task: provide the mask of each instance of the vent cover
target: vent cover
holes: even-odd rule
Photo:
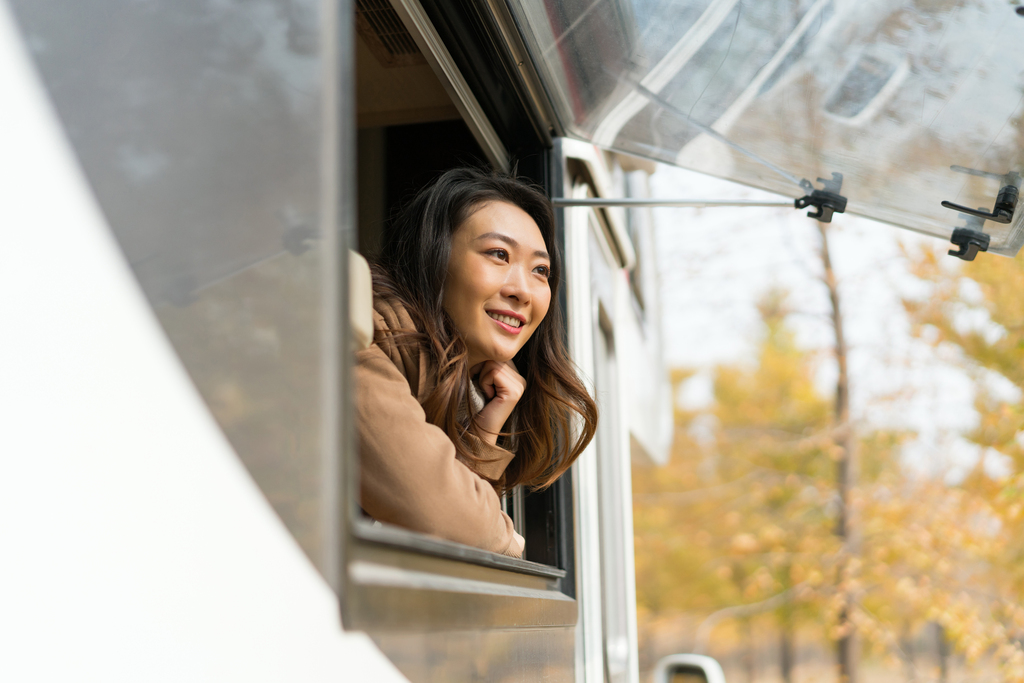
[[[380,63],[387,67],[407,66],[426,63],[415,42],[388,0],[356,0],[356,23],[357,33],[361,36]]]

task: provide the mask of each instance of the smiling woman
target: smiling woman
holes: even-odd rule
[[[481,362],[492,360],[504,363],[512,359],[534,332],[546,316],[550,302],[551,259],[541,232],[533,218],[518,206],[500,201],[492,201],[476,206],[453,235],[443,302],[444,307],[467,346],[471,371]]]
[[[357,411],[361,460],[361,504],[366,513],[378,520],[508,555],[521,556],[524,543],[501,508],[499,495],[519,484],[542,489],[553,483],[583,451],[596,430],[597,409],[569,361],[561,336],[561,315],[556,298],[562,272],[550,202],[541,191],[515,178],[468,169],[454,169],[420,192],[386,229],[382,253],[374,269],[375,340],[371,347],[357,353]]]

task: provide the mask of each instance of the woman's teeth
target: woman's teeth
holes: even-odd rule
[[[487,313],[491,318],[508,325],[517,328],[521,326],[522,322],[518,319],[503,315],[492,313]]]

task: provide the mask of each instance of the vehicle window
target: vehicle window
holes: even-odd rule
[[[963,216],[957,207],[945,208],[942,201],[991,214],[1002,189],[1021,185],[1024,110],[1020,52],[1007,49],[1024,42],[1024,18],[1005,0],[921,3],[845,2],[838,0],[600,0],[593,2],[512,0],[510,4],[562,124],[570,135],[605,146],[738,181],[799,199],[817,189],[836,192],[848,199],[847,211],[945,238],[957,227],[983,231],[991,237],[990,251],[1013,256],[1024,242],[1024,211],[1005,221]],[[834,179],[833,173],[842,175],[842,185],[831,189],[817,179]]]
[[[359,118],[363,123],[358,132],[359,224],[359,250],[372,262],[378,254],[383,227],[417,192],[448,168],[466,165],[486,167],[485,156],[464,122],[457,118],[438,121],[415,121],[416,112],[398,108],[399,98],[386,99],[380,94],[405,82],[410,77],[402,72],[407,69],[421,76],[420,88],[425,92],[429,90],[422,82],[423,78],[435,79],[436,89],[443,91],[433,75],[417,62],[390,67],[387,71],[380,71],[376,56],[361,48],[357,52],[357,72],[362,80],[361,92],[369,93],[364,100],[357,102]],[[513,520],[516,532],[524,536],[538,533],[526,529],[525,492],[520,488],[503,497],[502,508]],[[443,545],[418,543],[405,535],[392,535],[388,537],[408,541],[408,547],[444,553]],[[546,555],[538,557],[536,547],[528,544],[526,558],[544,563],[553,563]],[[396,112],[370,116],[369,112],[380,111],[389,102]],[[394,125],[378,126],[373,124],[389,120],[389,116],[402,122]],[[453,106],[451,112],[441,111],[447,117],[458,116]],[[364,533],[370,520],[364,517],[361,526]]]
[[[242,4],[188,0],[160,3],[114,0],[90,2],[14,0],[10,2],[72,146],[105,215],[146,296],[209,409],[265,495],[312,560],[322,568],[325,475],[322,465],[332,446],[322,439],[325,421],[336,417],[322,399],[330,361],[336,354],[331,330],[325,330],[323,294],[335,268],[333,250],[324,250],[319,211],[321,127],[320,3],[315,0],[253,0]]]

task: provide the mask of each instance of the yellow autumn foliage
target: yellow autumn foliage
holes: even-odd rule
[[[900,639],[930,623],[940,624],[952,648],[970,662],[995,661],[1005,682],[1024,683],[1024,470],[1024,403],[995,399],[985,390],[984,377],[996,372],[1024,391],[1024,259],[985,259],[958,271],[937,260],[930,251],[912,255],[915,273],[930,286],[929,296],[905,305],[918,333],[938,344],[959,347],[965,365],[978,379],[979,426],[967,437],[981,448],[1004,455],[1012,474],[1004,479],[991,479],[980,466],[957,485],[908,473],[900,464],[900,446],[913,434],[861,429],[856,439],[859,480],[850,494],[853,535],[845,546],[836,535],[836,458],[843,456],[829,398],[819,395],[814,383],[816,357],[796,345],[780,294],[770,294],[760,308],[765,329],[755,364],[720,367],[715,372],[713,405],[696,413],[676,406],[676,437],[670,462],[665,468],[634,468],[637,592],[642,636],[672,615],[685,615],[695,629],[721,611],[747,605],[742,614],[773,618],[781,631],[810,625],[832,640],[854,629],[869,655],[900,659]],[[992,325],[981,331],[963,326],[962,311],[972,307],[986,311]],[[693,373],[680,369],[672,374],[678,389]],[[710,637],[736,637],[722,622]],[[854,608],[846,621],[838,617],[852,596]]]

